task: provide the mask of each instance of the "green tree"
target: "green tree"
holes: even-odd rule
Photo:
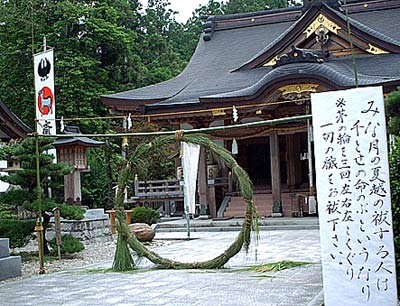
[[[22,169],[9,176],[0,176],[1,180],[9,183],[19,188],[14,188],[0,196],[0,203],[17,206],[21,205],[26,209],[35,212],[39,212],[39,207],[37,187],[36,152],[36,147],[35,138],[27,138],[21,143],[0,149],[0,158],[3,160],[15,159],[20,161]],[[39,156],[40,170],[40,180],[42,200],[42,213],[44,232],[46,231],[50,220],[50,213],[53,208],[60,207],[61,215],[66,218],[82,219],[84,210],[78,207],[73,207],[63,204],[63,200],[59,198],[50,198],[48,193],[50,188],[55,191],[62,186],[63,176],[71,172],[70,167],[62,163],[53,163],[53,155],[46,152],[54,148],[53,144],[54,140],[50,138],[39,138],[40,158]],[[47,243],[45,245],[45,251],[48,252]]]
[[[87,159],[90,166],[90,172],[82,174],[82,204],[92,208],[99,208],[112,209],[115,194],[111,188],[113,183],[117,180],[116,175],[122,161],[122,157],[118,153],[118,149],[120,152],[120,146],[112,142],[108,141],[102,148],[94,149],[89,149],[87,152]],[[110,154],[106,154],[109,149]],[[108,156],[109,161],[106,162]],[[117,171],[112,171],[113,169]]]
[[[135,87],[141,83],[143,64],[135,51],[139,50],[136,33],[139,22],[139,2],[134,0],[92,1],[63,0],[59,1],[44,0],[38,1],[23,1],[12,0],[0,2],[0,76],[4,81],[0,85],[3,100],[10,103],[10,108],[26,122],[33,126],[33,72],[32,53],[41,51],[42,39],[46,35],[48,45],[55,48],[55,75],[57,110],[58,116],[70,117],[95,116],[105,114],[106,110],[100,100],[100,95]],[[95,131],[100,127],[92,121],[79,124],[86,131]],[[32,40],[32,28],[34,35]]]
[[[150,0],[144,14],[141,19],[139,35],[141,50],[139,54],[145,67],[145,73],[142,80],[144,85],[152,84],[164,81],[173,77],[180,73],[186,65],[186,61],[182,61],[181,54],[174,49],[174,42],[181,28],[180,24],[174,18],[175,12],[168,8],[169,2],[166,0]]]
[[[251,12],[272,9],[283,8],[288,6],[288,1],[284,0],[255,0],[251,1],[245,0],[229,0],[224,6],[223,11],[224,9],[224,14],[231,14]]]
[[[400,87],[398,87],[396,91],[391,92],[386,98],[385,100],[386,106],[386,111],[389,118],[389,131],[391,134],[400,136]]]

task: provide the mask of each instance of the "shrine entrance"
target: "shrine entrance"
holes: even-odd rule
[[[271,188],[271,169],[270,148],[269,141],[268,137],[261,137],[255,138],[242,140],[238,142],[239,153],[237,157],[238,163],[246,170],[250,177],[254,185],[255,189],[260,190],[265,190]]]

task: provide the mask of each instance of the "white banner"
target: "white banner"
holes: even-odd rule
[[[392,306],[397,305],[396,273],[395,268],[390,191],[385,114],[382,87],[373,87],[312,94],[311,98],[314,132],[317,198],[319,209],[325,306],[375,306],[379,305]]]
[[[190,143],[182,142],[182,165],[184,180],[184,197],[185,213],[195,214],[195,205],[196,185],[198,168],[200,152],[200,146]]]
[[[36,97],[36,108],[37,130],[39,135],[56,135],[55,106],[54,83],[54,69],[53,50],[49,50],[35,55],[34,58],[35,93]]]

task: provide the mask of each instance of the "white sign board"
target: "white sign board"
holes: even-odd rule
[[[54,83],[54,71],[53,50],[49,50],[35,55],[34,58],[35,93],[36,97],[36,107],[37,129],[39,135],[56,135],[55,106]]]
[[[358,306],[397,305],[396,273],[395,266],[389,176],[385,114],[382,87],[373,87],[312,94],[311,98],[314,132],[316,180],[320,225],[324,290],[325,306]]]

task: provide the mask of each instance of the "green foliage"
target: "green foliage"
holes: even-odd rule
[[[94,149],[89,149],[87,152],[87,159],[90,166],[90,172],[82,174],[82,204],[89,207],[94,208],[100,207],[110,209],[112,208],[112,202],[115,194],[111,188],[112,182],[116,180],[116,173],[112,169],[118,169],[118,167],[121,162],[121,156],[116,152],[120,151],[120,147],[113,143],[108,142],[100,148]],[[107,150],[110,151],[107,155]]]
[[[71,254],[80,252],[85,249],[84,244],[77,238],[76,238],[69,234],[67,234],[62,236],[62,244],[60,248],[61,252],[61,254]],[[50,241],[50,245],[55,255],[57,252],[57,247],[56,240],[55,238]]]
[[[11,205],[0,203],[0,219],[15,219],[16,217],[16,215],[14,211],[14,207]]]
[[[138,167],[139,172],[137,172],[139,180],[156,180],[173,179],[175,176],[175,161],[172,157],[176,152],[174,145],[168,144],[162,144],[160,145],[154,144],[158,146],[151,154],[135,160],[135,163],[143,165],[143,167]],[[127,154],[129,159],[133,152],[130,148],[135,148],[140,145],[148,143],[152,141],[154,137],[144,137],[139,139],[135,138],[130,140]],[[132,128],[136,132],[155,132],[161,130],[159,127],[152,124],[141,124],[135,123]]]
[[[276,272],[301,266],[313,264],[312,262],[300,262],[287,260],[283,260],[278,262],[261,264],[247,267],[237,270],[235,270],[240,272],[245,271],[253,271],[261,273],[272,272]]]
[[[9,176],[1,176],[1,180],[5,181],[11,184],[20,186],[21,190],[14,189],[0,196],[0,203],[17,206],[22,205],[25,209],[36,212],[40,211],[37,190],[36,145],[35,138],[26,138],[22,143],[7,147],[3,152],[6,158],[13,157],[17,158],[21,163],[22,169]],[[41,206],[43,221],[44,233],[46,231],[50,218],[49,212],[54,208],[61,205],[61,215],[64,217],[74,217],[83,218],[81,208],[64,208],[61,204],[64,199],[50,198],[45,192],[51,187],[54,195],[58,188],[62,188],[63,178],[64,175],[70,173],[71,169],[66,164],[60,163],[54,164],[52,155],[48,154],[47,151],[53,148],[53,143],[54,139],[48,138],[39,138],[39,152],[40,182],[43,191],[41,195]],[[45,240],[45,252],[48,252],[47,244]]]
[[[393,227],[395,248],[396,258],[396,263],[398,291],[400,292],[400,142],[398,138],[396,142],[396,147],[391,151],[390,158],[390,170],[392,209]]]
[[[0,219],[0,237],[6,238],[10,238],[10,244],[11,248],[19,247],[23,247],[30,239],[35,227],[35,221],[26,221],[16,220],[4,219]]]
[[[385,99],[386,107],[387,114],[390,119],[389,120],[389,132],[392,134],[400,136],[400,87],[398,87],[396,91],[391,92]]]
[[[27,190],[19,189],[12,189],[7,192],[3,193],[0,194],[0,203],[5,203],[11,206],[22,206],[25,202],[29,201],[28,202],[32,201],[35,196],[36,195]]]
[[[150,208],[144,207],[138,207],[133,209],[131,215],[132,223],[145,223],[149,225],[151,225],[157,223],[160,217],[159,216],[159,212],[156,210]]]
[[[17,171],[15,174],[7,176],[1,176],[1,180],[20,187],[24,190],[29,192],[31,194],[23,194],[27,196],[27,200],[31,200],[35,196],[33,193],[36,189],[36,153],[35,138],[31,137],[26,139],[19,144],[15,144],[4,148],[0,148],[0,154],[4,154],[6,159],[12,157],[18,159],[21,164],[22,170]],[[52,155],[46,152],[54,148],[53,143],[55,139],[49,138],[39,138],[39,145],[40,157],[39,161],[40,165],[40,179],[42,188],[45,190],[49,188],[56,189],[62,186],[62,179],[64,175],[70,173],[71,169],[66,164],[60,163],[54,164]],[[23,196],[18,196],[16,191],[13,195],[20,199]]]
[[[283,8],[288,6],[287,0],[255,0],[251,1],[245,0],[230,0],[225,4],[223,9],[225,14],[231,14],[251,12],[265,10],[280,8]]]
[[[60,211],[60,213],[63,218],[76,220],[80,220],[84,218],[84,216],[85,210],[79,206],[62,204],[63,205],[59,205]]]

